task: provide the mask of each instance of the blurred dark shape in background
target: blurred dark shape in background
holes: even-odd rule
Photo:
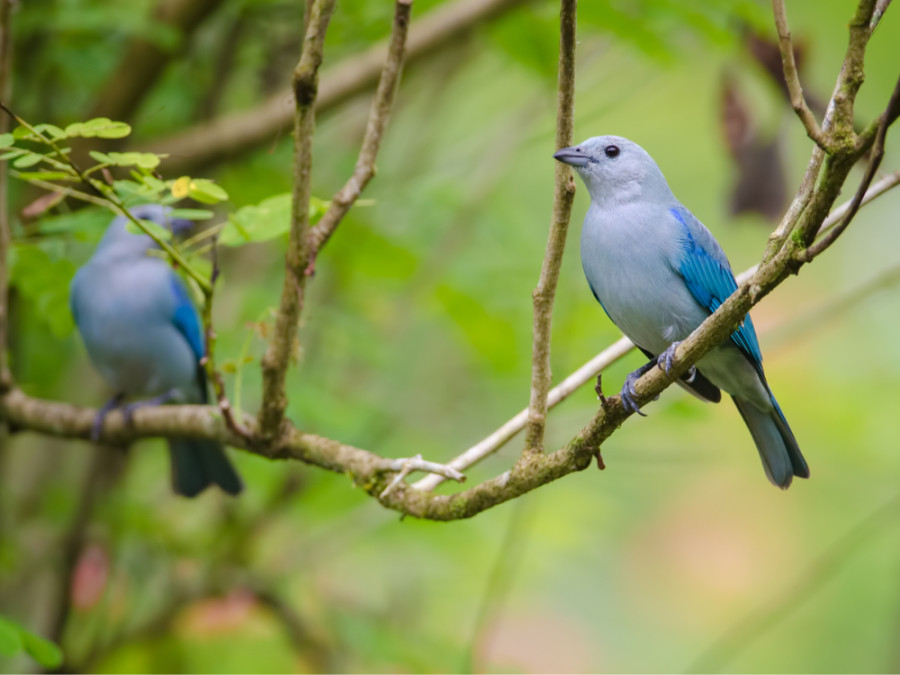
[[[736,166],[737,175],[730,199],[730,213],[735,216],[744,213],[758,213],[769,220],[777,220],[786,208],[788,196],[783,161],[783,141],[779,123],[774,131],[765,129],[760,123],[758,109],[741,94],[738,79],[733,73],[726,72],[721,82],[720,118],[724,139]],[[782,93],[783,117],[793,117],[790,97],[783,74],[781,55],[777,42],[744,26],[742,30],[744,36],[743,44],[747,53]],[[808,104],[815,115],[820,118],[824,115],[824,104],[821,98],[804,88],[804,93]],[[802,82],[806,50],[805,42],[794,40],[794,57]]]

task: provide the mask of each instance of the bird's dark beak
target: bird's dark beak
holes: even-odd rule
[[[590,158],[577,146],[561,148],[552,156],[557,160],[565,164],[575,167],[579,167],[584,166],[590,162]]]

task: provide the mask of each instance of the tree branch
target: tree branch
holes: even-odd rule
[[[807,253],[811,259],[818,255],[832,245],[837,238],[842,234],[857,212],[883,158],[885,137],[888,128],[897,118],[900,113],[900,77],[897,82],[884,112],[880,117],[868,164],[864,175],[853,198],[840,222],[822,237],[808,248]]]
[[[375,173],[375,162],[387,121],[391,111],[395,94],[402,69],[410,16],[412,0],[396,0],[390,44],[370,113],[362,145],[353,174],[341,190],[334,195],[325,214],[310,233],[311,245],[309,271],[314,267],[316,257],[320,249],[329,239]]]
[[[524,452],[542,452],[551,377],[550,351],[553,306],[575,191],[575,182],[570,168],[559,162],[555,162],[555,187],[551,222],[545,254],[537,287],[533,294],[534,309],[531,390]],[[562,0],[560,16],[560,45],[558,74],[556,150],[572,145],[574,117],[574,80],[576,37],[576,18],[577,0]]]
[[[235,414],[226,392],[223,378],[217,367],[215,356],[215,346],[217,339],[217,335],[214,329],[212,313],[216,283],[219,274],[217,234],[213,234],[211,245],[212,269],[209,282],[211,292],[205,297],[201,312],[201,316],[204,333],[204,354],[201,363],[205,368],[210,383],[213,389],[218,407],[229,429],[249,441],[251,437],[250,433]]]
[[[790,33],[787,22],[784,0],[772,0],[773,11],[779,42],[779,47],[781,54],[785,81],[789,94],[791,104],[805,128],[810,138],[821,148],[827,151],[828,138],[823,132],[806,102],[803,93],[795,60],[795,56]]]
[[[296,106],[294,126],[294,166],[291,221],[284,282],[274,333],[262,361],[263,388],[259,422],[262,434],[267,438],[273,438],[277,433],[287,405],[284,383],[297,332],[297,327],[304,300],[306,274],[310,252],[309,221],[309,207],[311,192],[312,139],[315,122],[315,104],[318,88],[318,71],[323,58],[324,41],[329,21],[334,9],[335,0],[315,0],[310,10],[302,52],[293,76],[294,97]]]
[[[142,152],[169,153],[165,168],[174,174],[189,173],[197,168],[262,145],[290,126],[294,115],[291,93],[285,90],[270,97],[253,109],[226,115],[164,138],[137,146]],[[521,4],[526,0],[457,0],[438,7],[410,26],[406,54],[407,64],[434,52],[457,43],[461,34]],[[320,114],[334,108],[376,84],[389,51],[389,40],[384,40],[360,54],[350,57],[324,72],[316,103],[316,112]]]
[[[12,386],[12,378],[9,366],[8,348],[9,344],[9,282],[8,255],[11,240],[7,186],[8,166],[7,162],[0,162],[0,391]],[[11,89],[11,80],[12,36],[10,27],[12,0],[0,0],[0,100],[8,100]],[[9,131],[9,117],[0,115],[0,134]]]
[[[624,336],[608,347],[572,373],[549,392],[547,399],[548,409],[552,409],[568,397],[586,383],[596,378],[598,374],[633,350],[634,344]],[[447,463],[447,466],[460,471],[464,471],[497,451],[524,429],[528,419],[528,408],[525,408],[492,433]],[[435,474],[424,477],[411,486],[416,489],[430,491],[445,481],[444,477]]]

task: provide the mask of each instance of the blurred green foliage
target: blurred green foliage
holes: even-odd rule
[[[0,612],[33,633],[58,638],[70,668],[102,672],[684,671],[696,666],[731,671],[894,671],[900,667],[895,631],[900,601],[897,515],[900,359],[888,338],[900,331],[900,298],[893,281],[839,310],[836,301],[896,266],[897,194],[868,206],[833,250],[765,300],[754,312],[771,383],[812,467],[812,478],[781,494],[764,479],[749,435],[731,405],[705,406],[672,388],[648,409],[649,419],[632,419],[604,445],[605,473],[590,468],[464,523],[441,524],[397,519],[336,474],[233,452],[249,489],[236,501],[211,492],[191,502],[171,495],[162,443],[148,440],[125,453],[31,434],[11,434],[0,448]],[[496,428],[528,403],[532,295],[546,239],[552,197],[557,5],[538,0],[514,9],[406,69],[366,204],[353,209],[317,262],[301,327],[299,361],[288,375],[289,416],[300,428],[387,455],[447,460]],[[716,234],[738,271],[759,260],[771,225],[758,217],[727,215],[736,169],[722,138],[722,78],[734,75],[756,124],[777,139],[792,194],[812,147],[776,87],[745,49],[745,26],[773,36],[767,3],[746,1],[601,0],[580,3],[576,138],[614,132],[635,139],[654,155],[679,198]],[[176,54],[129,124],[137,139],[150,140],[255,103],[287,86],[299,48],[303,4],[277,0],[227,0],[188,38],[152,19],[153,2],[100,3],[83,0],[31,0],[15,13],[14,109],[20,116],[64,129],[83,120],[132,39],[144,38]],[[223,225],[215,321],[228,390],[251,413],[259,403],[259,360],[281,287],[291,172],[291,139],[284,132],[256,151],[201,172],[229,195],[210,222]],[[72,332],[65,288],[75,268],[88,258],[110,215],[61,203],[38,221],[15,218],[12,269],[15,375],[27,393],[97,406],[109,395]],[[588,199],[579,188],[554,317],[553,370],[556,382],[618,337],[584,283],[576,243]],[[840,65],[852,3],[787,3],[793,34],[806,50],[804,88],[826,97]],[[369,102],[364,95],[320,117],[315,139],[313,193],[326,200],[352,172]],[[388,34],[391,3],[341,0],[328,36],[324,71]],[[862,123],[881,112],[896,78],[900,14],[888,11],[870,46],[859,107]],[[597,410],[593,387],[585,387],[550,415],[548,448],[566,442]],[[502,472],[516,459],[521,440],[469,472],[469,485]],[[641,359],[631,355],[604,374],[604,389],[613,393]],[[67,575],[66,548],[87,498],[93,500]],[[40,194],[14,181],[9,187],[16,214]],[[713,662],[700,660],[730,630],[735,637]],[[885,168],[895,169],[900,143],[889,133]],[[22,656],[0,663],[9,672],[36,667]],[[51,631],[60,606],[69,613],[60,636]],[[416,0],[414,18],[445,3]]]

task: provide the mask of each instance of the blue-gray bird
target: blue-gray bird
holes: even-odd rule
[[[620,396],[625,407],[639,413],[633,384],[655,364],[668,371],[672,363],[675,347],[706,319],[738,287],[722,247],[700,221],[675,198],[657,164],[642,147],[620,136],[599,136],[556,152],[554,158],[573,167],[584,181],[591,199],[581,235],[582,265],[592,292],[610,318],[651,361],[627,377]],[[809,478],[809,471],[796,440],[767,383],[762,366],[762,353],[749,315],[728,341],[705,355],[679,383],[701,399],[717,403],[721,398],[720,388],[731,395],[754,440],[770,482],[784,489],[790,486],[794,476]]]
[[[155,397],[122,407],[128,418],[135,407],[169,402],[208,403],[206,373],[200,362],[204,354],[204,340],[197,312],[182,281],[165,260],[148,252],[158,247],[148,235],[128,232],[126,217],[120,216],[113,219],[91,259],[76,273],[70,288],[70,308],[91,360],[116,394],[99,412],[91,436],[97,441],[106,413],[119,407],[127,396]],[[211,484],[216,484],[233,496],[242,490],[242,482],[218,443],[202,440],[170,439],[173,491],[188,497],[194,497]],[[170,219],[168,208],[157,205],[145,205],[131,209],[134,216],[176,230],[190,226],[189,222]]]

